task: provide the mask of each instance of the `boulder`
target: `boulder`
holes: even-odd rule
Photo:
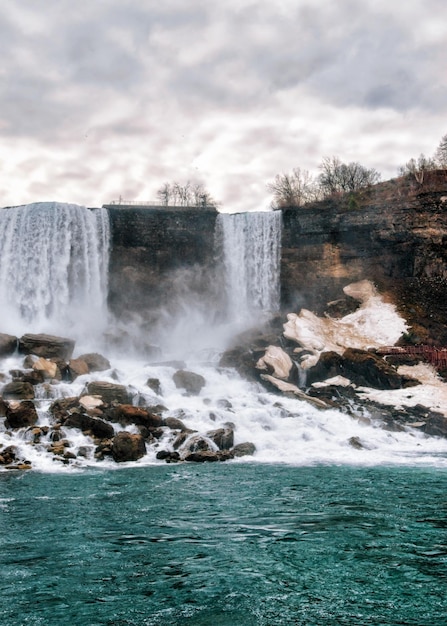
[[[112,425],[98,418],[92,417],[83,413],[74,412],[64,421],[64,427],[78,428],[83,431],[90,431],[92,435],[100,439],[108,439],[114,437],[114,430]]]
[[[13,378],[14,382],[20,381],[29,383],[34,386],[35,385],[43,383],[45,379],[43,371],[31,370],[25,370],[27,371],[19,370],[10,370],[10,373]]]
[[[70,359],[68,363],[68,368],[69,376],[72,381],[78,377],[89,373],[89,368],[87,363],[80,357],[76,359]]]
[[[77,359],[81,360],[87,364],[88,370],[90,372],[100,371],[104,371],[110,369],[111,365],[109,361],[103,356],[97,353],[85,353],[87,354],[80,355]]]
[[[185,456],[183,460],[190,462],[196,462],[200,463],[209,462],[214,462],[225,461],[234,457],[230,451],[210,451],[204,450],[190,453]]]
[[[219,428],[219,429],[207,432],[206,436],[214,442],[220,450],[228,450],[232,448],[234,443],[234,431],[230,428]]]
[[[35,397],[33,385],[28,382],[18,381],[14,381],[3,386],[2,395],[5,400],[29,400]]]
[[[45,334],[24,334],[19,340],[19,352],[25,354],[32,354],[49,359],[54,358],[58,358],[66,361],[71,358],[75,344],[74,340]]]
[[[185,389],[188,395],[198,395],[203,387],[204,387],[206,382],[203,376],[190,371],[184,370],[178,370],[173,377],[174,382],[177,388]]]
[[[163,418],[156,414],[152,413],[148,410],[140,407],[136,407],[130,404],[119,404],[119,405],[112,407],[105,412],[106,415],[109,420],[120,423],[122,425],[128,425],[132,424],[144,426],[149,429],[156,428],[163,426]]]
[[[49,407],[49,411],[53,416],[56,421],[63,423],[71,413],[75,410],[79,410],[79,406],[80,402],[78,397],[70,397],[66,398],[60,398],[54,401]]]
[[[135,461],[142,457],[146,454],[146,449],[143,437],[138,434],[132,434],[124,431],[117,434],[113,439],[111,450],[112,450],[112,456],[115,462]]]
[[[11,356],[16,350],[18,345],[18,341],[17,337],[8,334],[0,333],[0,357],[4,357]]]
[[[113,383],[102,381],[92,381],[87,385],[88,395],[95,395],[100,396],[105,403],[117,402],[124,404],[128,404],[132,401],[130,395],[125,386]]]
[[[40,357],[34,362],[32,367],[34,371],[39,371],[43,372],[45,378],[49,379],[53,379],[57,378],[60,379],[61,377],[57,364],[54,362],[42,357]]]
[[[432,436],[447,437],[447,418],[441,414],[433,412],[430,412],[428,416],[425,421],[425,424],[420,428],[424,433]]]
[[[38,415],[33,402],[29,400],[23,400],[25,401],[10,403],[6,408],[6,427],[13,429],[34,426],[38,420]]]
[[[382,358],[370,352],[359,349],[349,348],[341,355],[334,352],[323,352],[320,356],[318,363],[307,371],[307,384],[332,378],[340,375],[348,379],[357,385],[386,390],[397,389],[414,386],[420,383],[410,377],[401,375]]]
[[[254,444],[250,442],[244,442],[237,445],[233,447],[231,451],[234,457],[240,457],[255,454],[256,448]]]
[[[266,350],[264,356],[259,359],[256,364],[256,369],[266,370],[271,374],[277,378],[288,380],[293,367],[293,363],[290,357],[281,347],[270,345]]]
[[[147,386],[157,395],[161,395],[161,384],[159,379],[155,378],[149,378],[146,383]]]
[[[180,419],[173,417],[168,417],[164,419],[163,424],[164,425],[172,430],[178,430],[182,432],[189,431],[189,430],[186,426]]]
[[[0,451],[0,465],[7,465],[11,463],[16,460],[18,451],[16,447],[14,446],[7,446],[7,447],[1,450]]]

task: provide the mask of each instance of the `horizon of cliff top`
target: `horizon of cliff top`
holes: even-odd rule
[[[102,207],[107,209],[114,208],[136,208],[180,210],[203,209],[207,209],[217,211],[217,204],[210,203],[181,205],[179,204],[164,204],[156,200],[125,200],[120,197],[117,201],[113,200],[110,202],[102,205]]]

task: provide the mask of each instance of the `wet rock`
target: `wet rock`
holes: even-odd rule
[[[234,431],[230,428],[219,428],[219,429],[207,432],[206,436],[214,442],[220,450],[228,450],[232,448],[234,443]]]
[[[10,373],[13,378],[14,382],[18,381],[25,382],[29,383],[34,386],[43,383],[45,379],[43,371],[27,370],[26,371],[20,370],[10,370]]]
[[[307,382],[310,384],[340,375],[350,380],[356,385],[376,388],[385,390],[396,389],[418,385],[418,381],[406,376],[401,375],[382,358],[372,353],[362,350],[349,348],[341,355],[334,352],[323,352],[320,356],[318,363],[307,371]]]
[[[146,383],[147,386],[157,395],[162,395],[161,392],[161,384],[159,379],[155,378],[149,378]]]
[[[180,459],[180,455],[175,451],[162,450],[156,453],[156,459],[160,460],[164,460],[169,463],[172,462],[178,462]]]
[[[334,301],[329,302],[326,306],[325,313],[329,317],[338,319],[352,313],[358,309],[360,305],[359,301],[349,296],[344,297]]]
[[[197,435],[189,436],[179,450],[182,459],[188,454],[193,452],[202,451],[210,451],[214,452],[215,449],[212,441],[202,435],[198,434]],[[174,447],[175,449],[175,442]]]
[[[85,353],[87,354],[80,355],[77,359],[81,360],[87,364],[89,372],[92,372],[109,370],[111,367],[109,360],[100,354],[96,353]]]
[[[123,404],[130,404],[131,400],[130,394],[125,386],[104,381],[91,381],[87,387],[88,395],[96,395],[101,397],[105,403],[117,402]]]
[[[70,380],[75,380],[79,376],[85,375],[89,373],[89,368],[87,363],[82,358],[78,357],[77,359],[70,359],[68,363],[68,369]]]
[[[165,426],[166,426],[172,430],[178,430],[182,432],[189,431],[189,430],[186,426],[180,419],[173,417],[166,417],[163,422]]]
[[[17,453],[18,451],[16,446],[8,446],[0,450],[0,464],[3,465],[8,465],[15,461],[17,457]]]
[[[244,442],[237,445],[233,447],[231,451],[234,457],[240,457],[245,456],[252,455],[256,452],[256,448],[254,444],[250,442]]]
[[[45,334],[24,334],[19,340],[18,348],[20,353],[27,354],[33,354],[48,359],[55,358],[59,358],[65,361],[71,359],[75,344],[74,340]]]
[[[360,450],[360,449],[364,449],[365,447],[358,436],[353,436],[349,438],[349,444],[354,448]]]
[[[141,407],[136,407],[130,404],[120,404],[108,409],[105,414],[109,420],[120,423],[122,425],[129,425],[131,424],[140,425],[150,429],[160,427],[163,425],[163,421],[162,417],[156,414],[152,413],[148,410]]]
[[[184,458],[185,461],[190,462],[202,463],[207,462],[220,462],[228,460],[233,458],[233,454],[229,451],[216,451],[202,450],[187,454]]]
[[[11,356],[16,350],[18,346],[18,341],[17,337],[8,334],[0,333],[0,357],[4,357]]]
[[[112,425],[98,418],[91,417],[88,415],[81,413],[71,413],[64,423],[64,426],[70,428],[78,428],[84,432],[89,431],[93,434],[92,435],[100,439],[107,439],[114,436],[114,430]]]
[[[3,389],[2,395],[5,400],[20,400],[24,399],[28,400],[33,399],[35,395],[33,386],[28,382],[16,381],[6,384]]]
[[[142,457],[146,454],[146,449],[144,440],[141,435],[128,433],[123,431],[119,433],[113,438],[112,448],[112,455],[115,462],[135,461]]]
[[[178,370],[173,377],[174,382],[177,388],[184,389],[188,395],[198,395],[203,387],[204,387],[206,382],[203,376],[186,370]]]
[[[59,370],[58,366],[55,362],[45,358],[41,357],[34,362],[32,366],[33,370],[37,371],[41,371],[46,379],[61,379],[61,374]]]
[[[7,404],[6,403],[2,397],[0,397],[0,417],[5,417],[6,415]]]
[[[420,429],[427,435],[443,437],[447,437],[447,418],[440,414],[431,411],[425,420],[425,424]]]
[[[6,424],[7,428],[15,429],[34,426],[38,420],[38,415],[33,402],[29,400],[24,400],[23,402],[11,403],[6,407]]]
[[[63,423],[68,416],[75,410],[79,410],[79,397],[71,397],[67,398],[61,398],[56,400],[51,404],[48,411],[52,414],[56,421]]]

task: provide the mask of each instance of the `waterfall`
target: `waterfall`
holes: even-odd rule
[[[221,213],[218,217],[218,234],[222,251],[227,300],[227,313],[230,320],[246,322],[256,314],[273,312],[279,310],[280,298],[280,257],[282,220],[280,211],[251,212],[232,214]]]
[[[64,333],[70,336],[93,334],[99,330],[106,321],[107,280],[108,266],[109,231],[108,213],[105,209],[90,210],[79,205],[51,202],[42,202],[0,210],[0,240],[2,244],[2,262],[0,268],[0,299],[3,313],[1,331],[16,334],[24,332],[39,332]]]

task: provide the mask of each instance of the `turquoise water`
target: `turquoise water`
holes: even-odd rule
[[[0,622],[9,626],[28,625],[229,625],[392,625],[439,626],[447,624],[447,471],[433,468],[290,467],[278,465],[214,464],[199,466],[183,465],[57,474],[30,473],[0,473]]]

